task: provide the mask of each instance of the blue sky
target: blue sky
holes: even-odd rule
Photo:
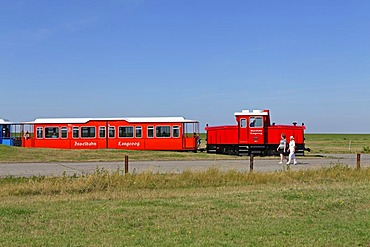
[[[370,2],[363,0],[354,1],[238,0],[110,0],[98,1],[0,0],[0,60],[1,106],[0,117],[16,121],[29,121],[42,117],[124,117],[147,116],[182,116],[200,121],[202,130],[205,124],[213,125],[234,124],[234,113],[243,109],[270,109],[272,121],[278,124],[306,123],[308,133],[370,133],[370,14]]]

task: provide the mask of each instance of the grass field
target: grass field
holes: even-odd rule
[[[214,168],[204,172],[185,172],[181,174],[158,174],[146,173],[125,175],[118,171],[111,173],[104,170],[98,170],[93,174],[80,177],[43,177],[21,178],[9,177],[0,179],[0,246],[370,246],[370,169],[354,170],[339,164],[321,170],[303,171],[285,171],[270,173],[240,173],[233,171],[223,173]],[[29,149],[0,146],[0,162],[115,161],[122,161],[125,155],[129,155],[131,160],[182,160],[240,158],[235,156],[211,155],[203,153],[146,152],[115,150],[77,150]],[[322,135],[310,134],[306,136],[306,146],[312,149],[311,155],[322,153],[349,153],[364,152],[370,141],[370,135]]]
[[[370,134],[306,134],[306,147],[311,148],[311,153],[355,153],[360,152],[369,153],[370,151],[369,146],[370,148]]]
[[[0,145],[0,162],[75,162],[90,162],[113,161],[122,161],[126,155],[130,157],[130,160],[191,160],[214,159],[225,159],[225,156],[221,155],[210,155],[206,153],[183,152],[161,151],[141,151],[121,150],[111,149],[89,150],[52,149],[40,148],[35,149],[29,148],[12,147]],[[229,159],[236,159],[241,158],[234,156],[228,156]]]
[[[25,179],[9,178],[0,180],[0,246],[370,246],[370,169],[354,170],[338,165],[326,169],[311,171],[264,173],[239,173],[232,171],[224,174],[213,168],[205,172],[174,174],[137,174],[125,175],[98,170],[95,174],[77,178],[66,177],[56,178],[33,178]]]

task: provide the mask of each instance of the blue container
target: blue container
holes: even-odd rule
[[[9,146],[13,146],[14,144],[14,139],[12,138],[4,138],[3,137],[2,142],[1,144]]]
[[[0,124],[0,144],[12,146],[14,145],[14,140],[10,136],[11,133],[10,126],[9,124]]]

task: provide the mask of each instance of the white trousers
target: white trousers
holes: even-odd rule
[[[289,158],[288,163],[292,163],[291,162],[293,158],[294,163],[296,163],[296,157],[294,152],[290,152],[289,154]]]

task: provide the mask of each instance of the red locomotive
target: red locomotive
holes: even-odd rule
[[[28,138],[23,138],[23,147],[44,148],[83,149],[98,149],[105,148],[139,150],[161,150],[184,151],[196,151],[196,139],[193,133],[198,133],[199,129],[199,123],[195,120],[189,120],[182,117],[145,117],[141,118],[59,118],[37,119],[35,121],[24,123],[31,127],[32,137]]]
[[[254,110],[252,111],[244,110],[241,112],[236,112],[235,114],[237,125],[233,126],[218,126],[210,127],[207,125],[205,129],[207,132],[207,145],[206,149],[208,153],[228,154],[239,155],[276,155],[278,146],[281,138],[281,134],[284,133],[287,137],[292,136],[294,137],[296,144],[296,155],[304,155],[305,148],[304,135],[305,125],[299,126],[295,123],[292,125],[279,125],[271,124],[269,110]]]

